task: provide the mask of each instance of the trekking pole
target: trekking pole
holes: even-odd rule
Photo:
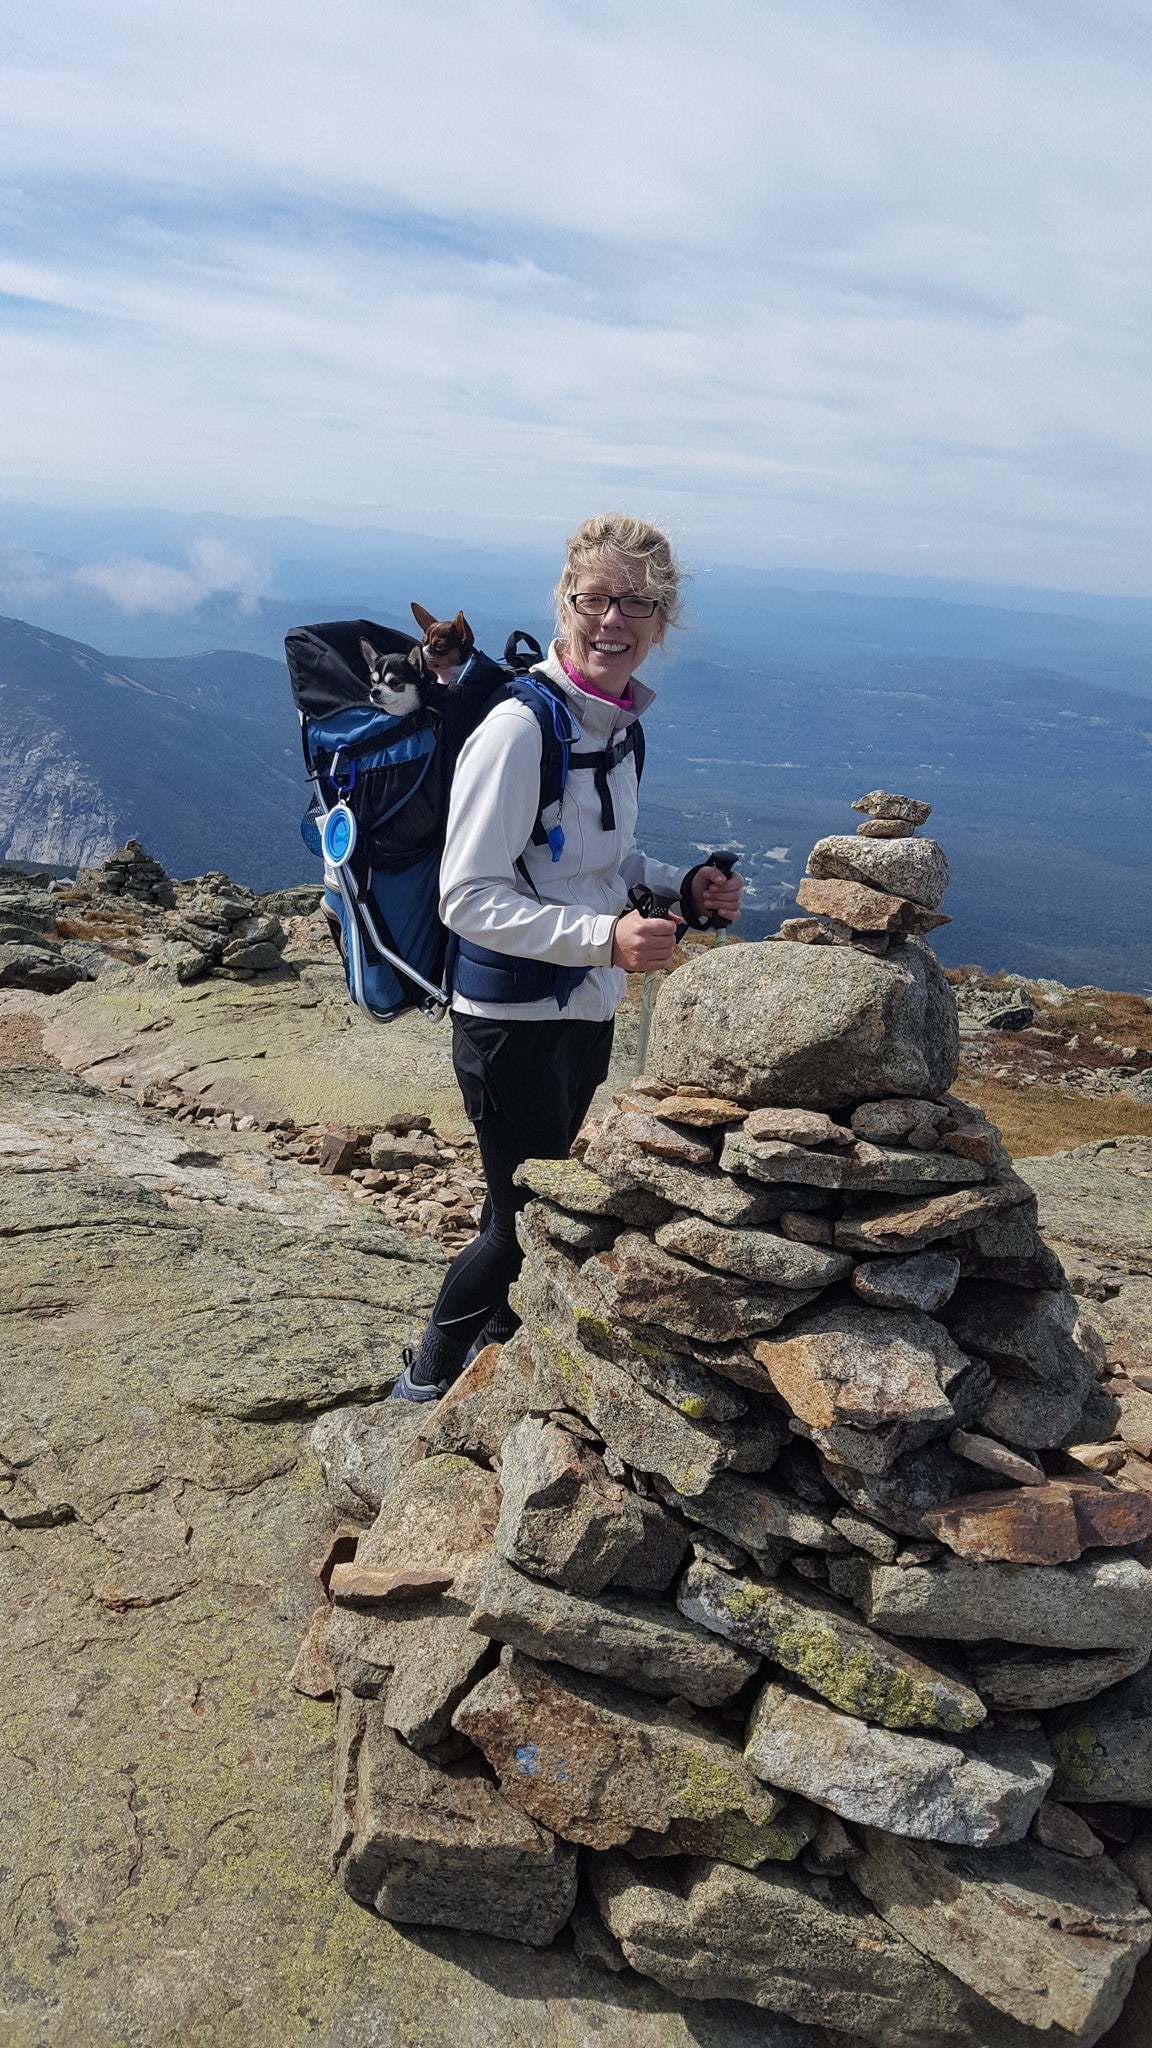
[[[645,1069],[655,997],[656,974],[650,973],[644,976],[641,999],[636,1061],[636,1075],[642,1074]]]
[[[650,971],[643,978],[637,1046],[636,1074],[643,1073],[646,1062],[658,975]],[[628,892],[628,903],[643,919],[665,914],[651,891],[642,885],[634,885]]]

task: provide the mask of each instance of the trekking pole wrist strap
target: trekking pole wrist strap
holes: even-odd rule
[[[695,878],[708,863],[701,862],[689,869],[682,880],[679,897],[680,912],[688,927],[696,932],[711,929],[711,912],[697,912],[692,897],[692,886]]]

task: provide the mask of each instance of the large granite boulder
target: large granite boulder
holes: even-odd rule
[[[895,946],[884,959],[849,948],[818,949],[783,940],[710,950],[666,980],[656,1004],[648,1067],[669,1085],[708,1085],[745,1103],[836,1110],[880,1096],[936,1097],[950,1088],[958,1068],[958,1029],[953,994],[931,950],[914,940]]]
[[[1115,1139],[1097,1140],[1068,1152],[1018,1160],[1018,1170],[1039,1197],[1041,1225],[1046,1236],[1062,1247],[1127,1268],[1133,1274],[1152,1275],[1152,1205],[1148,1191],[1152,1162],[1152,1137],[1124,1136]]]

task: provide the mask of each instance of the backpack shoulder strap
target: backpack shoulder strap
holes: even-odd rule
[[[631,754],[635,759],[637,785],[642,772],[644,755],[644,735],[639,720],[634,720],[607,749],[570,754],[569,768],[584,768],[592,771],[601,809],[601,828],[607,831],[615,828],[615,816],[609,780],[611,773]]]
[[[609,747],[596,750],[572,751],[579,732],[563,698],[536,669],[519,669],[508,676],[505,695],[528,706],[538,723],[542,740],[539,801],[530,843],[549,847],[553,861],[559,860],[565,838],[560,821],[546,831],[541,814],[550,807],[561,804],[570,769],[591,769],[600,803],[602,829],[611,831],[616,823],[608,776],[631,754],[634,759],[638,785],[643,771],[645,744],[641,722],[635,718]],[[523,878],[532,885],[521,855],[516,865]],[[513,640],[529,636],[513,635]]]
[[[572,746],[578,736],[577,727],[562,697],[538,674],[525,672],[509,677],[505,695],[530,709],[540,728],[542,744],[539,795],[536,818],[531,837],[534,844],[549,844],[553,860],[558,859],[563,845],[563,832],[558,825],[549,833],[544,830],[541,820],[542,812],[561,801],[573,755]]]

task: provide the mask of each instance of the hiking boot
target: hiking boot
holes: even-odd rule
[[[409,1346],[402,1351],[403,1368],[399,1378],[390,1391],[388,1400],[406,1401],[412,1403],[426,1403],[438,1400],[447,1392],[450,1383],[447,1379],[424,1385],[414,1382],[411,1377],[411,1367],[414,1361],[414,1352]]]

